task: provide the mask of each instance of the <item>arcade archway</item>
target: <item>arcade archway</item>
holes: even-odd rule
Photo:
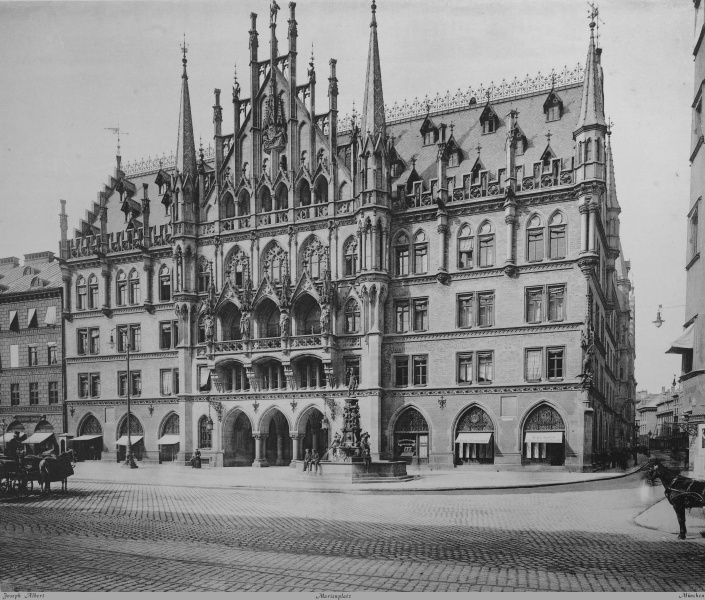
[[[488,414],[478,406],[472,406],[463,413],[456,426],[454,450],[455,465],[494,464],[494,425]]]
[[[252,425],[247,415],[240,410],[236,410],[227,417],[223,429],[223,448],[224,452],[223,463],[224,466],[252,466],[255,459],[255,441],[253,434]]]
[[[394,429],[394,460],[403,460],[410,464],[420,465],[428,464],[429,448],[429,428],[426,420],[416,408],[409,407],[397,419]]]

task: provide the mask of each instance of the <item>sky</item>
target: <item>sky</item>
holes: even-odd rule
[[[0,198],[0,258],[51,249],[58,253],[60,199],[67,200],[70,236],[115,168],[116,136],[106,128],[120,126],[123,163],[176,150],[183,35],[188,45],[188,72],[195,134],[206,146],[213,136],[212,111],[214,87],[223,89],[224,132],[232,131],[233,118],[230,92],[236,63],[244,98],[249,96],[249,12],[257,12],[261,58],[269,56],[268,0],[202,0],[187,2],[0,2]],[[689,197],[690,109],[693,97],[693,5],[691,0],[603,0],[599,2],[606,113],[614,122],[612,139],[624,255],[631,261],[636,297],[637,389],[659,390],[680,373],[680,357],[663,353],[683,329],[685,294],[686,217]],[[387,103],[537,74],[585,63],[589,38],[587,3],[577,0],[378,0],[377,16],[384,97]],[[297,4],[299,71],[305,73],[313,42],[320,104],[327,105],[328,59],[338,59],[339,114],[349,113],[353,103],[361,109],[369,32],[370,4],[368,0],[299,0]],[[281,1],[277,32],[281,51],[286,48],[288,3]],[[658,329],[652,324],[660,303],[665,324]]]

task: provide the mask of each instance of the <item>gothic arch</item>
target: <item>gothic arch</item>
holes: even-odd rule
[[[271,240],[265,247],[261,254],[261,272],[262,278],[266,274],[272,282],[279,283],[283,282],[285,276],[289,274],[288,254],[276,240]]]
[[[275,210],[283,210],[288,209],[288,193],[289,191],[287,185],[282,181],[276,186],[275,195]]]
[[[313,193],[312,204],[323,204],[328,202],[328,191],[329,183],[327,177],[321,173],[316,177],[312,191]]]
[[[254,428],[253,421],[249,414],[241,407],[235,407],[224,416],[221,428],[221,436],[224,453],[223,460],[223,466],[250,466],[254,460],[255,454],[255,441],[252,435]]]
[[[299,256],[300,272],[308,271],[312,278],[317,279],[323,277],[324,273],[329,267],[328,261],[329,253],[328,249],[315,234],[311,234],[301,245]]]
[[[288,418],[280,408],[274,405],[267,408],[262,414],[258,422],[254,431],[265,434],[269,433],[269,426],[272,419],[277,419],[281,418],[284,423],[288,426],[290,432],[293,430],[290,422]]]
[[[420,407],[413,403],[404,405],[394,412],[388,426],[388,447],[393,457],[411,460],[412,464],[428,464],[428,453],[431,447],[432,429],[430,416]],[[406,455],[406,451],[400,453],[401,448],[398,443],[409,438],[413,443],[409,445],[415,448],[411,456]],[[403,430],[398,430],[399,426],[407,424],[401,422],[409,412],[411,427]],[[421,441],[425,436],[425,446]],[[423,448],[425,448],[425,457]]]
[[[159,434],[160,439],[163,435],[170,434],[176,435],[180,433],[180,417],[177,411],[172,410],[167,413],[161,420],[157,430]],[[175,425],[169,421],[175,418]],[[166,430],[168,427],[169,431]]]
[[[273,209],[273,194],[271,189],[268,184],[262,183],[257,193],[257,208],[258,212],[271,212]]]
[[[78,436],[89,435],[103,435],[103,429],[98,418],[91,412],[88,412],[81,420],[78,425],[77,430]]]
[[[527,422],[534,412],[544,406],[546,406],[556,411],[556,412],[563,422],[564,440],[566,445],[568,445],[569,431],[567,424],[569,422],[568,417],[564,410],[558,404],[546,399],[542,399],[535,402],[529,407],[525,411],[519,420],[519,425],[517,429],[517,435],[519,435],[518,446],[519,448],[523,448],[523,439]]]
[[[482,410],[487,416],[491,422],[494,435],[496,438],[498,435],[500,430],[497,422],[497,418],[489,407],[478,401],[472,400],[459,409],[453,419],[448,430],[449,436],[452,437],[464,416],[470,411],[475,408]]]
[[[232,218],[237,216],[237,207],[232,193],[228,189],[225,193],[222,198],[223,214],[223,218]]]

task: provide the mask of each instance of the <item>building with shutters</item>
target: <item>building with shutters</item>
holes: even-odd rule
[[[5,443],[14,436],[14,432],[19,430],[28,452],[39,452],[49,449],[66,450],[64,411],[65,390],[63,373],[62,284],[60,267],[52,252],[25,254],[23,266],[17,257],[0,258],[0,433],[4,433]]]
[[[120,459],[127,430],[126,397],[130,391],[138,459],[186,461],[197,447],[211,465],[288,465],[315,446],[322,455],[342,423],[341,412],[351,379],[355,379],[363,429],[369,432],[373,459],[397,459],[428,468],[589,468],[595,450],[629,446],[634,437],[634,295],[619,239],[619,215],[609,130],[605,117],[601,55],[590,24],[587,67],[449,94],[421,103],[384,105],[376,5],[373,1],[362,114],[339,117],[336,60],[329,60],[324,103],[313,57],[304,72],[298,68],[296,4],[289,3],[286,49],[279,46],[276,4],[270,14],[267,57],[261,56],[256,14],[250,15],[248,98],[236,78],[232,91],[233,131],[224,131],[220,89],[213,94],[214,150],[196,149],[184,51],[178,143],[173,158],[122,165],[122,160],[70,240],[63,215],[61,247],[67,347],[68,431],[87,444],[99,439],[105,457]],[[126,344],[131,344],[131,367],[127,368]]]

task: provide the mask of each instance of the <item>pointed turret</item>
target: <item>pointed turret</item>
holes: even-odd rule
[[[601,68],[595,43],[594,32],[596,23],[593,18],[590,24],[590,43],[587,58],[585,76],[583,87],[581,109],[577,127],[577,132],[584,128],[596,125],[606,127],[603,102]]]
[[[186,45],[182,46],[183,56],[182,60],[183,66],[181,99],[176,156],[176,170],[181,179],[179,183],[184,189],[183,202],[194,202],[196,193],[197,161],[189,92],[186,55],[187,51]]]
[[[622,211],[617,198],[613,159],[611,144],[611,130],[607,129],[607,140],[605,153],[606,167],[606,205],[608,209],[614,209]]]
[[[377,34],[376,7],[376,2],[373,0],[371,6],[372,14],[366,78],[361,128],[362,135],[366,136],[369,131],[376,143],[380,134],[384,139],[386,133],[385,114]]]

